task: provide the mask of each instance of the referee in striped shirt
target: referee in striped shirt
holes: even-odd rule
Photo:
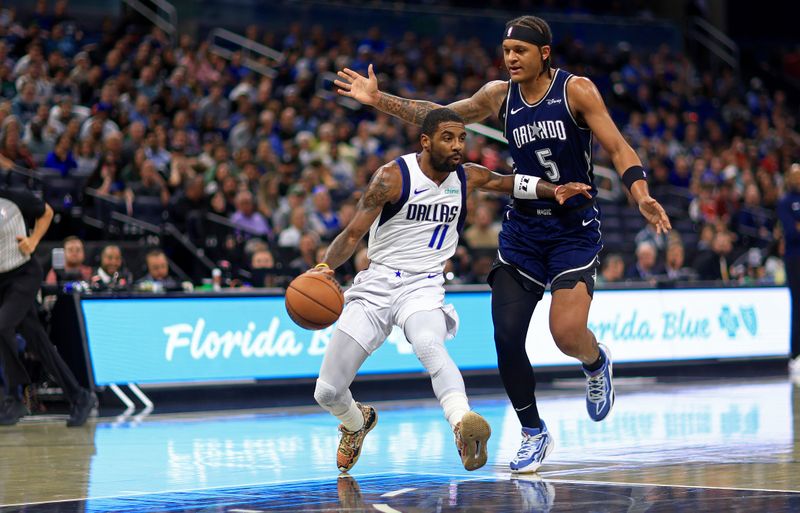
[[[0,357],[7,394],[0,406],[0,425],[13,425],[28,412],[22,400],[23,390],[31,381],[19,356],[15,334],[19,332],[26,339],[26,350],[36,355],[46,370],[62,388],[65,398],[72,404],[67,426],[82,426],[97,403],[96,397],[88,390],[80,387],[74,375],[58,353],[38,319],[36,296],[42,281],[42,270],[38,262],[32,256],[39,242],[47,230],[53,217],[53,209],[28,191],[9,189],[0,183]]]

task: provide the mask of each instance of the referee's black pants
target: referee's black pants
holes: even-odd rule
[[[3,376],[10,394],[15,395],[20,392],[20,386],[30,384],[31,380],[19,356],[15,334],[18,331],[26,341],[26,350],[38,357],[47,373],[51,375],[62,389],[66,399],[73,405],[81,389],[74,375],[51,342],[38,317],[36,296],[42,281],[42,270],[34,258],[16,269],[0,276],[0,357],[3,367]]]
[[[785,258],[785,267],[791,300],[791,345],[790,349],[792,358],[800,357],[800,256],[790,256]]]

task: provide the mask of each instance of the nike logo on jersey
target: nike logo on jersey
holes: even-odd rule
[[[588,220],[584,220],[583,219],[582,224],[584,227],[589,225],[590,224],[595,221],[594,217],[593,219]]]
[[[433,273],[432,274],[428,274],[427,278],[434,278],[440,275]]]
[[[538,121],[531,124],[522,125],[512,130],[512,138],[517,147],[520,148],[527,144],[538,140],[557,139],[564,141],[567,139],[565,126],[562,120],[553,121],[550,120],[546,121]]]
[[[510,112],[511,115],[513,115],[520,111],[524,109],[526,107],[519,107],[521,108],[513,109]]]
[[[414,194],[418,194],[426,191],[429,190],[429,186],[428,188],[416,189],[414,190]]]

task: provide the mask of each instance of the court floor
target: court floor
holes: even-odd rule
[[[0,512],[203,512],[252,513],[266,511],[494,512],[539,511],[655,512],[680,511],[800,511],[800,438],[794,427],[800,418],[800,389],[783,377],[759,380],[666,384],[644,379],[617,380],[617,402],[610,418],[594,424],[586,415],[580,382],[562,382],[541,394],[539,407],[557,445],[538,475],[514,477],[506,467],[519,444],[519,424],[504,395],[474,398],[472,407],[486,417],[492,427],[489,464],[473,473],[462,469],[449,428],[434,400],[376,402],[379,423],[366,439],[361,458],[349,476],[340,477],[334,461],[338,437],[335,420],[316,407],[97,419],[81,429],[66,429],[61,418],[32,418],[0,431]]]

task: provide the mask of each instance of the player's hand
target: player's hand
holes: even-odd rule
[[[379,98],[380,90],[379,92],[377,78],[373,70],[373,64],[368,65],[368,77],[365,77],[352,70],[345,68],[337,73],[341,79],[333,82],[338,88],[337,90],[338,94],[352,98],[363,104],[372,106],[376,104]]]
[[[29,255],[33,254],[38,244],[38,242],[28,237],[17,236],[18,246],[19,250],[25,255]]]
[[[643,216],[650,224],[654,225],[658,234],[666,233],[672,228],[668,217],[663,207],[654,198],[647,196],[640,201],[638,205],[640,212]]]
[[[308,273],[320,273],[332,276],[334,275],[334,270],[329,267],[330,266],[324,265],[319,264],[305,272]]]
[[[555,191],[555,198],[558,203],[562,205],[570,198],[576,195],[580,194],[590,199],[592,198],[590,191],[591,191],[591,186],[582,183],[570,182],[569,183],[558,186]]]

